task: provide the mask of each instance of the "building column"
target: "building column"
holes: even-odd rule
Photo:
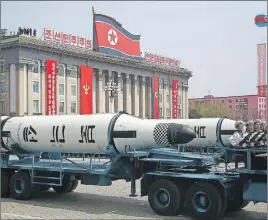
[[[184,98],[185,102],[184,104],[185,106],[185,117],[183,118],[188,118],[189,117],[189,113],[188,98],[188,87],[185,86],[184,89],[185,87],[185,93],[184,91],[185,96],[185,100]]]
[[[124,103],[123,96],[123,77],[121,73],[116,73],[118,74],[117,77],[118,75],[117,82],[118,89],[117,92],[117,105],[118,107],[117,112],[122,111],[123,111],[123,101]]]
[[[152,85],[151,78],[149,77],[145,77],[145,117],[150,119],[151,117],[152,119],[152,96],[151,83]]]
[[[114,108],[115,110],[114,106],[115,102],[115,98],[111,96],[111,91],[109,91],[110,88],[108,86],[107,90],[108,89],[108,109],[109,107],[108,113],[114,113]],[[108,71],[108,81],[107,81],[106,85],[108,85],[107,82],[108,84],[110,80],[113,84],[114,81],[113,71],[112,73],[112,71]]]
[[[144,117],[144,91],[143,86],[144,88],[143,78],[142,76],[138,76],[138,82],[139,92],[138,91],[139,98],[139,117],[145,118]]]
[[[104,74],[102,69],[99,69],[98,78],[98,102],[99,106],[98,104],[99,113],[104,113],[105,111],[105,96],[104,92],[105,78],[105,74]]]
[[[123,98],[124,102],[124,106],[123,107],[125,112],[129,113],[130,115],[131,111],[131,93],[130,76],[129,74],[125,73],[124,80],[124,89],[123,93],[124,91],[124,96]]]
[[[135,91],[134,95],[136,96],[134,96],[135,102],[134,100],[135,106],[134,106],[135,108],[135,116],[139,117],[140,115],[139,109],[141,104],[140,101],[140,95],[139,97],[140,89],[140,80],[139,76],[135,75],[134,76],[134,86],[135,90],[134,93]]]
[[[92,100],[93,110],[93,114],[97,113],[97,102],[96,95],[97,91],[96,93],[97,85],[97,79],[96,79],[98,74],[96,73],[96,69],[93,69],[93,73],[92,86]]]

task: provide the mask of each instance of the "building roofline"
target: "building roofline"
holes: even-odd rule
[[[23,47],[52,52],[53,53],[60,53],[67,54],[71,56],[80,57],[86,59],[93,60],[97,60],[103,62],[123,65],[124,66],[130,66],[136,68],[149,70],[159,72],[169,73],[189,78],[193,76],[191,71],[183,68],[179,68],[161,65],[147,62],[144,60],[141,61],[139,60],[128,59],[97,52],[92,50],[87,50],[83,48],[76,47],[69,45],[58,44],[51,42],[46,41],[33,37],[26,36],[20,35],[21,36],[15,35],[17,36],[8,36],[1,39],[1,49],[8,48],[18,46]]]
[[[208,98],[210,97],[206,98],[205,97],[201,98],[191,98],[187,99],[190,101],[193,100],[206,100],[204,99],[208,100],[211,99],[211,100],[215,99],[219,99],[223,98],[221,99],[225,98],[224,99],[228,98],[243,97],[247,97],[251,96],[249,97],[257,96],[259,95],[241,95],[239,96],[232,96],[220,97],[216,97]]]

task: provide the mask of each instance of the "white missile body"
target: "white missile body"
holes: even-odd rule
[[[230,142],[229,141],[229,137],[236,131],[235,126],[235,122],[236,121],[225,118],[203,118],[199,119],[163,119],[159,120],[159,122],[166,123],[177,123],[187,125],[192,128],[195,132],[196,133],[196,137],[191,141],[185,144],[180,144],[180,146],[198,146],[196,147],[205,146],[211,147],[216,145],[217,138],[218,139],[220,143],[227,147],[231,146]]]
[[[26,152],[53,152],[76,153],[101,154],[105,153],[107,145],[111,142],[118,152],[125,152],[129,150],[138,150],[148,148],[159,148],[174,143],[185,143],[178,136],[188,137],[191,141],[194,137],[194,132],[188,126],[176,125],[173,127],[166,123],[160,123],[157,120],[153,121],[143,120],[127,114],[95,114],[91,115],[71,115],[49,116],[43,116],[1,117],[1,127],[2,141],[1,145],[6,149],[11,149],[11,145],[15,143]]]

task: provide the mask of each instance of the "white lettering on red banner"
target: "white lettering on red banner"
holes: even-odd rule
[[[167,65],[173,67],[178,67],[179,69],[180,65],[180,61],[175,59],[173,59],[166,57],[150,53],[145,52],[144,58],[147,62],[158,63],[162,64],[163,65]]]
[[[56,61],[54,60],[47,60],[46,65],[46,85],[47,99],[47,103],[46,114],[49,115],[55,115],[57,112],[57,98],[56,79]]]
[[[73,35],[67,34],[69,33],[60,32],[53,30],[44,28],[44,40],[46,41],[50,41],[56,43],[60,43],[62,44],[74,46],[87,49],[92,49],[92,43],[91,39],[88,39],[84,37]]]
[[[172,80],[172,117],[175,119],[177,119],[179,115],[179,105],[178,90],[179,92],[178,87],[178,80]]]

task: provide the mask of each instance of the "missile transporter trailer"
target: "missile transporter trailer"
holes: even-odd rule
[[[108,144],[105,152],[101,155],[48,152],[27,153],[15,142],[9,150],[1,150],[1,197],[7,197],[11,196],[15,199],[26,200],[51,187],[57,193],[67,193],[75,190],[79,182],[85,185],[94,185],[107,186],[112,185],[112,181],[123,179],[131,183],[131,196],[136,196],[136,180],[141,179],[141,196],[148,196],[148,200],[151,207],[157,214],[165,216],[175,216],[179,214],[189,215],[195,219],[211,220],[220,218],[225,212],[238,211],[247,206],[250,201],[257,202],[267,202],[267,161],[266,157],[267,149],[233,149],[225,148],[218,142],[219,151],[212,154],[197,154],[179,151],[175,149],[159,148],[133,151],[126,146],[126,152],[118,152],[111,139],[111,130],[109,126]],[[234,162],[235,166],[231,169],[230,164]]]

